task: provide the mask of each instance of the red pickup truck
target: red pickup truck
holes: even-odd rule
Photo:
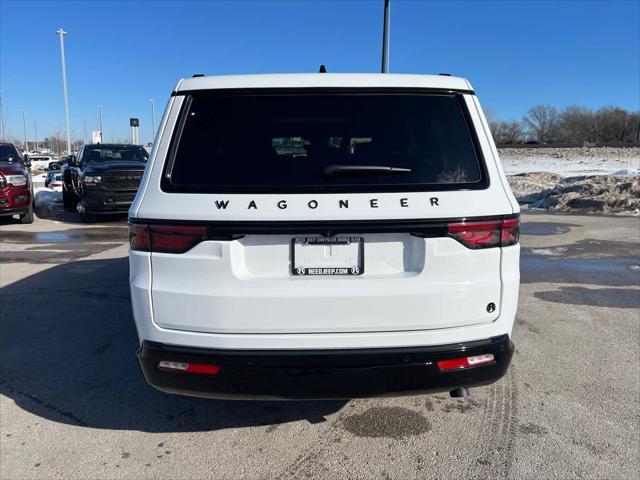
[[[34,219],[33,204],[33,187],[29,167],[29,162],[28,158],[24,158],[14,144],[10,143],[0,143],[0,216],[11,216],[18,215],[22,223],[33,223]]]

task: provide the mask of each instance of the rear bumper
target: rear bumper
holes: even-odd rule
[[[507,334],[489,339],[448,345],[383,349],[326,350],[315,351],[215,350],[172,346],[143,340],[137,355],[147,383],[164,392],[214,398],[251,399],[312,399],[351,398],[445,391],[460,387],[469,387],[490,384],[502,377],[510,364],[514,347]],[[494,363],[461,370],[446,372],[439,371],[436,363],[440,360],[489,353],[494,354]],[[166,372],[158,369],[157,364],[162,360],[219,365],[221,370],[215,375]]]
[[[5,216],[22,215],[27,214],[29,210],[29,209],[30,208],[28,206],[17,208],[1,208],[0,206],[0,216]]]

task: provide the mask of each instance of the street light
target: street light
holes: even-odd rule
[[[103,143],[103,122],[102,109],[102,105],[98,105],[99,118],[100,136],[100,143]]]
[[[64,47],[64,36],[68,34],[61,28],[55,32],[60,38],[61,63],[63,83],[64,97],[65,121],[65,125],[67,144],[67,148],[68,154],[72,154],[71,147],[71,141],[69,123],[68,98],[67,86],[66,69]]]
[[[30,150],[28,149],[27,136],[26,125],[25,112],[26,111],[22,110],[23,123],[24,141],[24,145],[25,152],[28,152]]]
[[[155,100],[153,99],[149,99],[150,104],[151,102],[152,122],[152,134],[151,139],[152,145],[154,144],[156,131],[155,124]]]

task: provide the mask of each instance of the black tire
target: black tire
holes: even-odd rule
[[[74,195],[70,192],[66,190],[63,185],[62,197],[63,195],[63,205],[64,209],[71,210],[73,210],[75,206],[75,202]]]
[[[96,220],[96,214],[88,209],[85,204],[81,214],[83,219],[86,223],[94,223]]]
[[[22,224],[32,224],[34,221],[34,212],[33,203],[31,203],[27,212],[27,213],[20,215],[20,220]]]

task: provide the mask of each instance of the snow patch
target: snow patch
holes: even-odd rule
[[[35,204],[36,208],[49,209],[56,203],[62,203],[62,192],[55,191],[50,189],[42,188],[34,188],[35,200]]]
[[[566,252],[568,248],[564,247],[553,247],[551,248],[550,248],[531,249],[531,252],[538,255],[549,256],[559,256]]]

